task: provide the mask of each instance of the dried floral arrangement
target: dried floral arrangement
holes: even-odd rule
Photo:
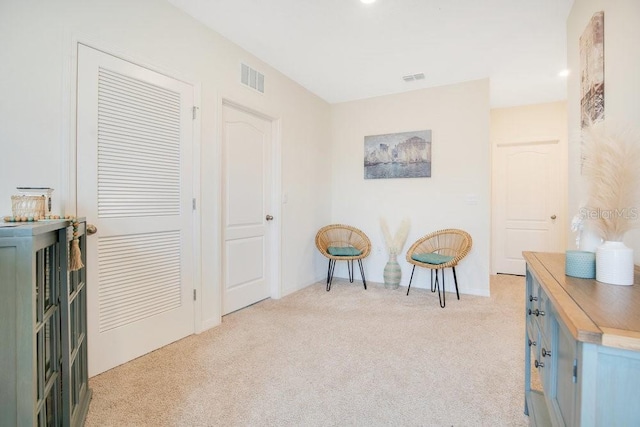
[[[640,136],[629,127],[625,128],[602,120],[589,124],[583,131],[582,173],[587,180],[588,192],[588,201],[582,214],[606,241],[622,241],[625,233],[638,226],[638,203],[640,199]]]
[[[389,254],[397,254],[401,252],[406,242],[410,227],[410,223],[408,219],[404,219],[401,223],[396,233],[392,236],[389,229],[388,225],[385,219],[381,217],[380,222],[382,231],[386,246]]]

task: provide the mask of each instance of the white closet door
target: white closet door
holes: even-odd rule
[[[97,227],[98,232],[88,238],[87,252],[88,270],[88,314],[89,372],[92,376],[170,343],[194,332],[192,217],[192,125],[193,87],[187,84],[80,44],[78,53],[77,120],[77,200],[78,214]]]

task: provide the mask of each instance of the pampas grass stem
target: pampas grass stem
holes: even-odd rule
[[[410,223],[408,219],[404,219],[401,223],[396,233],[392,236],[388,226],[387,221],[383,218],[381,218],[380,221],[382,232],[387,248],[389,254],[397,254],[401,252],[405,244],[407,239],[410,226]]]

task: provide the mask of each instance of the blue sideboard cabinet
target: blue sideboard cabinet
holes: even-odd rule
[[[13,227],[0,227],[0,426],[82,426],[88,410],[91,392],[88,386],[86,321],[86,267],[73,272],[68,270],[70,245],[74,231],[69,221],[58,220],[23,224]],[[79,222],[78,229],[80,246],[85,264],[85,222]]]
[[[526,277],[525,390],[525,413],[529,415],[531,426],[640,426],[640,272],[636,266],[636,283],[631,286],[619,286],[600,283],[594,280],[574,278],[565,275],[565,254],[524,252],[527,263]]]

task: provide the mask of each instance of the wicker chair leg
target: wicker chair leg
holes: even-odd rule
[[[406,294],[408,297],[410,289],[413,276],[415,269],[415,264],[412,269],[412,271],[409,284],[408,287],[407,294]]]
[[[455,267],[452,267],[453,274],[454,278],[455,287],[456,291],[457,299],[460,300],[460,298],[458,289],[456,273],[455,271]]]
[[[367,288],[366,281],[363,267],[361,259],[358,259],[358,262],[364,287],[365,291]]]

